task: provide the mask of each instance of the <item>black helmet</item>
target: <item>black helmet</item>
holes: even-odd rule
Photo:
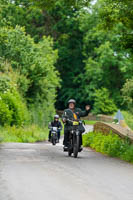
[[[71,99],[67,102],[69,103],[67,104],[72,103],[76,104],[76,101],[73,99]]]
[[[56,115],[55,114],[54,119],[59,119],[59,115]]]

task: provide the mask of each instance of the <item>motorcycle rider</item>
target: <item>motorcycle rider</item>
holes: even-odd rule
[[[67,119],[75,121],[80,119],[80,117],[83,117],[88,115],[90,108],[90,107],[91,106],[87,105],[86,104],[85,111],[83,111],[79,108],[77,108],[75,107],[76,103],[77,102],[73,99],[70,99],[68,102],[68,109],[65,109],[64,112],[62,116],[63,123],[65,124],[64,127],[64,139],[63,143],[64,147],[64,150],[67,150],[68,149],[69,135],[71,127],[71,126],[67,120]],[[85,130],[83,126],[81,127],[80,142],[80,148],[82,151],[82,134]]]
[[[60,133],[62,129],[62,125],[60,121],[59,120],[59,115],[56,114],[54,117],[54,121],[50,122],[49,124],[49,128],[53,127],[57,127],[58,129],[58,133],[57,131],[58,137],[58,143],[60,139]],[[48,141],[52,140],[51,139],[51,129],[49,132],[49,137]]]

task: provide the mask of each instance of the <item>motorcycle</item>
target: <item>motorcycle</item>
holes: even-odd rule
[[[79,152],[81,152],[80,141],[80,137],[82,137],[81,134],[80,128],[82,125],[83,124],[81,120],[77,121],[75,121],[69,120],[69,124],[71,121],[71,128],[69,136],[69,140],[68,151],[68,156],[71,156],[73,154],[75,159],[76,158],[77,158]]]
[[[51,142],[53,145],[57,145],[55,144],[58,143],[58,127],[51,127]]]

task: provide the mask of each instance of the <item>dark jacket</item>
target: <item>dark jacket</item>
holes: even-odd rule
[[[65,109],[63,113],[62,118],[69,119],[70,120],[74,120],[73,111],[70,109]],[[80,117],[84,117],[88,115],[89,111],[90,110],[86,111],[87,110],[83,111],[79,108],[75,108],[74,112],[77,116],[78,119],[80,119]],[[65,125],[65,129],[66,128],[69,126],[69,122],[68,121]]]
[[[61,128],[62,130],[62,125],[60,121],[52,121],[49,125],[49,126]]]

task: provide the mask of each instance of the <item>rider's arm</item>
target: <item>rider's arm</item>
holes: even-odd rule
[[[70,120],[72,120],[70,114],[71,113],[69,109],[65,109],[63,115],[62,116],[62,120],[64,124],[70,126],[68,125],[72,125],[71,124]]]
[[[64,123],[66,122],[68,118],[67,114],[67,110],[64,110],[62,117],[63,124]]]
[[[61,122],[59,120],[59,127],[62,131],[62,129],[63,128]]]
[[[83,117],[88,116],[89,112],[89,110],[81,111],[83,110],[79,109],[79,113],[80,117]]]

